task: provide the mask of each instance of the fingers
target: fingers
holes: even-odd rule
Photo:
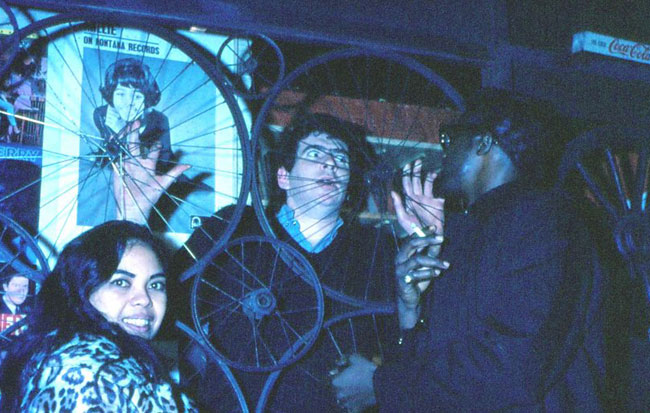
[[[407,195],[407,205],[408,203],[408,199],[414,196],[421,195],[422,193],[421,173],[422,167],[422,161],[419,159],[412,164],[408,163],[403,167],[402,182],[405,194]]]
[[[414,196],[418,196],[422,195],[422,183],[421,179],[422,163],[422,159],[417,159],[414,163],[412,180],[412,188]]]
[[[167,190],[172,183],[182,174],[189,169],[192,165],[183,164],[179,164],[174,167],[164,175],[159,177],[159,183],[163,190]]]
[[[139,134],[138,130],[140,126],[140,121],[138,120],[126,126],[118,135],[118,139],[121,139],[122,137],[126,137],[126,148],[129,154],[133,157],[137,157],[141,155]]]
[[[414,253],[427,247],[432,246],[436,246],[440,245],[444,241],[444,237],[440,235],[433,236],[429,236],[420,238],[412,238],[400,248],[396,256],[396,264],[398,265],[403,263],[413,256]]]
[[[444,270],[448,269],[450,265],[449,262],[435,258],[436,259],[426,259],[426,256],[419,255],[413,260],[409,261],[405,266],[409,269],[403,277],[400,278],[407,284],[418,283],[430,280],[439,276],[442,272]]]
[[[450,264],[446,261],[436,258],[430,257],[425,254],[416,254],[403,264],[406,270],[406,274],[410,274],[424,267],[425,269],[422,270],[422,277],[427,275],[432,276],[432,275],[436,276],[440,274],[440,271],[435,270],[444,270],[449,268]]]
[[[426,209],[427,205],[432,203],[433,197],[433,183],[438,174],[431,172],[427,172],[423,183],[422,176],[423,161],[418,158],[415,162],[404,165],[402,177],[402,185],[404,189],[405,198],[404,203],[406,211],[410,214],[418,215],[424,211],[421,210]]]
[[[143,153],[143,158],[148,158],[155,162],[157,162],[159,158],[162,147],[162,145],[160,141],[156,141],[151,147],[148,153]]]
[[[426,177],[425,180],[424,186],[423,195],[433,198],[433,184],[437,176],[437,174],[433,172],[429,172]]]
[[[395,192],[391,190],[391,196],[395,210],[398,222],[403,229],[410,235],[413,233],[413,229],[411,227],[413,223],[413,217],[407,212],[405,207],[400,196]]]
[[[403,281],[407,284],[416,284],[430,280],[437,277],[441,274],[441,269],[433,269],[427,268],[429,269],[423,269],[409,272],[406,276],[403,277]]]
[[[407,201],[409,200],[407,199],[413,195],[413,193],[411,175],[411,164],[407,163],[403,168],[402,180],[402,184],[404,192],[406,196]]]

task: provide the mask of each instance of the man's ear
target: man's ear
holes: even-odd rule
[[[290,189],[289,188],[289,174],[285,167],[283,166],[279,168],[278,167],[277,175],[277,179],[278,185],[281,189],[286,190]]]
[[[495,142],[491,134],[487,133],[477,137],[478,143],[476,154],[479,156],[485,155],[491,150],[492,146]]]

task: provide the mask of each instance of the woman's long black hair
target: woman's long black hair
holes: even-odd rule
[[[28,330],[11,343],[0,370],[0,388],[2,395],[0,402],[0,412],[18,412],[23,395],[22,387],[28,378],[21,377],[26,365],[32,356],[41,352],[48,352],[71,340],[79,332],[107,337],[119,347],[122,357],[132,357],[142,364],[154,383],[167,378],[161,363],[147,340],[127,334],[118,326],[108,322],[100,312],[96,310],[89,300],[91,293],[105,282],[109,280],[116,270],[127,248],[135,244],[150,246],[162,262],[161,248],[146,227],[127,221],[109,221],[85,232],[67,244],[61,253],[54,269],[44,282],[33,309],[28,316]]]

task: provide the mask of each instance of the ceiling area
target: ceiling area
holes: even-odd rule
[[[184,29],[197,27],[224,34],[263,33],[277,41],[286,57],[288,70],[309,57],[338,46],[353,46],[388,49],[412,55],[439,73],[464,95],[482,86],[493,86],[512,89],[526,96],[553,101],[571,117],[610,121],[623,117],[650,118],[650,113],[645,104],[650,98],[650,71],[647,65],[599,56],[571,55],[572,34],[587,30],[650,44],[650,4],[646,1],[571,0],[538,1],[534,0],[416,0],[401,2],[386,0],[345,1],[335,0],[302,1],[292,0],[186,0],[182,2],[167,0],[8,0],[12,6],[38,8],[56,12],[77,11],[113,14],[119,11],[159,24]]]

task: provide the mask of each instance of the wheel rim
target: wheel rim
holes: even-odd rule
[[[284,407],[273,400],[299,391],[309,395],[309,400],[318,411],[344,411],[337,405],[331,385],[331,370],[344,368],[343,362],[348,355],[359,354],[381,365],[386,355],[384,349],[390,339],[384,332],[393,328],[398,331],[393,321],[393,312],[389,311],[366,308],[342,314],[327,320],[323,325],[320,338],[311,350],[310,359],[304,362],[302,360],[282,371],[273,372],[267,377],[255,411],[282,411]],[[298,391],[296,386],[301,386]]]
[[[317,278],[306,259],[289,245],[274,239],[256,236],[233,239],[213,255],[204,257],[197,265],[201,268],[195,275],[191,298],[192,314],[195,328],[218,358],[230,366],[245,371],[274,371],[294,362],[307,352],[315,340],[324,318],[323,294]]]
[[[286,125],[297,108],[316,113],[326,113],[362,126],[370,132],[373,149],[362,149],[360,157],[365,158],[368,166],[364,171],[350,169],[351,175],[358,174],[360,179],[349,185],[349,189],[359,194],[355,201],[348,203],[348,212],[343,215],[344,222],[354,221],[360,210],[370,211],[370,216],[359,216],[374,225],[364,241],[376,246],[368,261],[373,264],[356,275],[364,278],[363,284],[368,287],[355,291],[344,282],[338,285],[330,283],[326,265],[316,269],[327,295],[348,305],[361,306],[373,305],[380,306],[392,305],[392,297],[383,286],[392,285],[392,274],[377,278],[377,274],[386,274],[392,271],[378,271],[380,267],[393,265],[383,260],[393,256],[400,235],[390,206],[389,193],[394,181],[399,180],[400,166],[421,156],[426,156],[425,168],[439,163],[441,155],[438,139],[437,126],[441,118],[451,119],[464,109],[463,100],[453,87],[431,70],[410,58],[392,53],[348,49],[334,51],[310,60],[288,74],[269,96],[255,122],[253,130],[253,151],[256,167],[252,193],[256,211],[265,233],[271,237],[279,234],[273,215],[278,207],[268,208],[269,201],[278,191],[275,172],[269,165],[268,158],[279,155],[268,141],[276,140],[277,131],[267,125]],[[366,194],[370,195],[370,204],[366,207]],[[305,182],[306,189],[314,182]],[[374,84],[369,80],[379,78]],[[372,289],[381,286],[381,291]]]
[[[6,70],[11,64],[15,56],[19,49],[19,41],[17,21],[14,14],[4,1],[0,0],[0,49],[2,52],[2,57],[0,60],[0,78],[2,78]]]
[[[42,283],[49,273],[49,266],[47,261],[36,241],[26,230],[15,221],[7,216],[0,213],[0,272],[11,271],[22,275],[37,283]]]
[[[650,185],[650,132],[642,129],[611,127],[602,127],[586,132],[570,142],[560,165],[559,174],[559,181],[562,186],[584,199],[598,212],[611,233],[611,238],[633,277],[640,278],[650,301],[650,217],[647,198]]]
[[[155,26],[144,26],[132,19],[120,17],[118,22],[102,17],[100,27],[91,15],[57,15],[40,21],[21,30],[21,37],[37,34],[30,47],[36,57],[46,56],[47,74],[43,77],[39,108],[31,107],[25,122],[37,130],[33,135],[23,134],[17,147],[35,153],[21,158],[40,165],[42,173],[38,180],[27,182],[11,193],[2,195],[2,200],[7,201],[29,186],[40,192],[38,228],[40,237],[47,238],[56,251],[84,229],[115,217],[120,206],[136,197],[145,198],[135,206],[140,212],[146,202],[144,179],[154,174],[163,175],[179,163],[192,166],[164,194],[152,211],[147,224],[153,231],[164,233],[173,245],[180,246],[204,217],[221,218],[216,211],[226,205],[236,204],[235,213],[229,216],[225,230],[214,243],[224,241],[230,235],[243,209],[249,185],[249,144],[244,117],[230,91],[225,88],[223,78],[213,65],[185,37]],[[117,99],[115,94],[101,92],[111,67],[114,73],[127,57],[142,69],[145,65],[159,90],[159,99],[153,97],[137,109],[132,100],[120,110],[115,106],[122,122],[107,122],[109,106],[106,97]],[[141,154],[147,153],[158,140],[162,146],[160,161],[156,169],[146,166],[127,144],[124,129],[135,125],[136,120],[140,124]],[[130,185],[117,197],[111,188],[111,178]],[[129,174],[128,164],[137,165],[140,177]],[[103,136],[99,128],[111,123],[110,136]],[[110,35],[97,35],[97,31],[110,31]]]
[[[245,39],[238,37],[229,37],[221,46],[218,53],[218,60],[224,67],[226,76],[230,78],[234,92],[246,99],[261,99],[266,97],[274,86],[281,81],[285,73],[285,64],[283,55],[278,45],[270,38],[262,34],[250,35]]]
[[[186,389],[195,401],[199,398],[193,392],[206,392],[203,396],[211,395],[218,399],[220,411],[245,413],[249,411],[241,389],[235,377],[229,367],[219,359],[211,357],[212,353],[202,341],[201,337],[188,326],[178,321],[177,326],[183,336],[179,349],[179,357],[182,362],[182,368],[180,380],[182,389]]]

